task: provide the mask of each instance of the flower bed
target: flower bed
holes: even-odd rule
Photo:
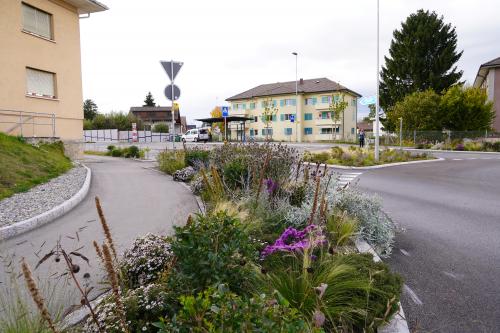
[[[340,147],[332,147],[330,151],[317,153],[305,152],[304,156],[304,160],[308,162],[319,163],[324,163],[332,165],[351,166],[357,167],[370,166],[385,164],[423,160],[434,158],[425,153],[417,154],[396,149],[384,149],[380,151],[379,162],[375,161],[374,150],[367,148],[363,149],[352,146],[347,150]]]
[[[93,310],[82,328],[88,332],[360,332],[376,332],[378,327],[388,322],[397,310],[402,284],[401,278],[391,272],[385,264],[373,262],[371,255],[358,254],[353,244],[355,237],[363,237],[376,246],[382,254],[390,253],[394,231],[392,221],[381,212],[379,201],[352,188],[338,188],[335,175],[324,169],[305,167],[296,151],[284,145],[221,145],[207,155],[183,151],[183,156],[199,156],[188,163],[199,172],[192,180],[206,205],[206,213],[190,217],[184,226],[175,228],[174,236],[166,237],[150,234],[138,239],[120,260],[115,254],[113,242],[99,204],[98,210],[106,239],[103,245],[93,243],[106,272],[111,292],[95,309],[87,303],[83,289],[82,304]],[[69,270],[81,256],[69,252]],[[59,244],[55,253],[65,253]]]

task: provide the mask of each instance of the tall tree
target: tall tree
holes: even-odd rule
[[[222,117],[222,112],[220,107],[218,106],[217,106],[210,112],[210,116],[213,118],[218,118]],[[225,133],[224,123],[222,122],[218,122],[220,123],[216,123],[212,124],[212,129],[216,128],[216,127],[218,128],[220,133],[223,134]]]
[[[456,62],[461,58],[463,51],[457,53],[457,36],[455,28],[449,24],[445,24],[442,16],[440,17],[434,12],[425,11],[421,9],[410,15],[402,25],[401,30],[395,30],[389,51],[390,57],[385,57],[385,64],[382,68],[381,74],[380,97],[381,106],[387,113],[397,102],[402,100],[407,95],[416,91],[423,91],[431,89],[440,94],[451,86],[459,82],[464,71],[457,71]]]
[[[338,121],[342,118],[342,139],[344,139],[344,110],[348,107],[348,103],[345,100],[345,94],[341,93],[340,95],[331,95],[331,102],[329,106],[329,111],[331,112],[332,128],[332,139],[334,138],[335,126]]]
[[[368,122],[373,119],[375,118],[375,113],[376,105],[374,104],[368,104],[369,112],[368,116],[364,117],[363,120],[363,121]]]
[[[148,92],[144,101],[144,105],[142,106],[146,106],[155,107],[156,105],[156,104],[153,97],[151,92]]]
[[[83,105],[84,119],[91,120],[93,120],[96,116],[98,113],[98,108],[95,102],[90,99],[86,99],[88,100],[85,100]]]

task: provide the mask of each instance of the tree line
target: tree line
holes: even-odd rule
[[[382,120],[385,128],[391,132],[399,127],[399,119],[403,117],[403,128],[409,130],[441,130],[445,129],[461,131],[490,129],[495,116],[492,103],[488,102],[486,92],[482,89],[465,86],[462,80],[463,71],[457,69],[456,65],[464,51],[457,52],[457,35],[455,27],[444,22],[443,16],[439,17],[435,12],[425,11],[421,9],[408,17],[399,30],[394,30],[388,56],[385,57],[385,64],[381,70],[380,99],[380,105],[387,117]]]

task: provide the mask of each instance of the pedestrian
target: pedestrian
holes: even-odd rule
[[[360,148],[364,148],[365,140],[365,135],[364,130],[361,130],[359,134],[359,144]]]

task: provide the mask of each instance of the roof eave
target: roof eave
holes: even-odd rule
[[[77,9],[78,14],[88,14],[92,13],[101,12],[108,10],[109,8],[105,5],[96,0],[62,0],[65,2],[73,6]]]

